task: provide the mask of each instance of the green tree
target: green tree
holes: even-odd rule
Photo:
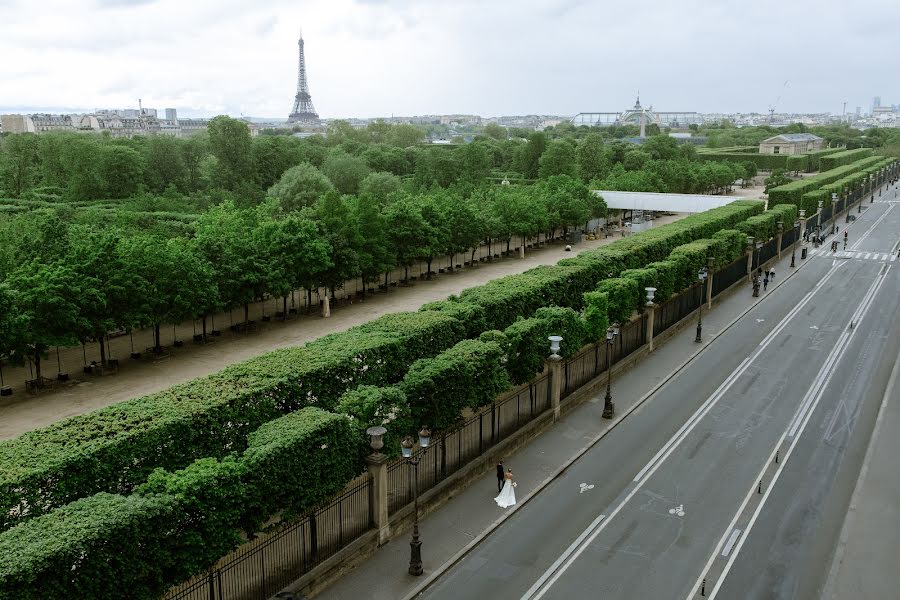
[[[780,169],[774,170],[770,176],[764,179],[764,183],[765,187],[764,192],[767,195],[771,189],[791,182],[792,180],[784,174],[784,170]]]
[[[528,141],[521,149],[518,162],[520,171],[524,177],[531,179],[536,179],[539,174],[539,164],[540,158],[544,152],[547,145],[546,135],[541,132],[532,132],[528,137]]]
[[[386,204],[390,196],[401,188],[401,181],[399,177],[387,172],[375,172],[368,175],[360,184],[359,196],[371,199],[379,205]]]
[[[387,206],[384,211],[385,222],[389,241],[395,256],[395,264],[402,265],[405,269],[404,279],[408,279],[408,270],[423,253],[423,248],[428,247],[429,241],[428,237],[429,227],[422,214],[421,205],[409,197],[402,197]]]
[[[100,155],[99,173],[101,178],[105,196],[109,198],[127,198],[137,193],[144,177],[144,163],[143,158],[137,151],[127,147],[118,145],[108,145],[102,148]]]
[[[252,146],[249,129],[245,122],[222,115],[210,120],[207,128],[209,136],[209,147],[212,154],[217,160],[216,181],[217,187],[233,191],[239,189],[241,185],[251,180],[253,164],[252,157]]]
[[[492,138],[499,141],[503,141],[507,140],[509,135],[507,129],[495,123],[488,123],[484,128],[483,132],[485,136]]]
[[[293,211],[312,206],[328,192],[335,188],[329,179],[315,167],[307,163],[302,163],[287,170],[281,177],[268,191],[268,195],[278,200],[285,211]]]
[[[144,150],[145,167],[144,172],[144,180],[150,190],[156,193],[161,193],[170,186],[174,186],[179,189],[184,189],[186,172],[183,147],[187,143],[171,137],[162,135],[156,135],[147,137]]]
[[[538,184],[538,192],[543,200],[548,217],[550,226],[553,231],[561,227],[565,233],[569,226],[575,226],[586,222],[590,217],[595,203],[592,192],[581,182],[567,175],[552,176]]]
[[[184,166],[187,190],[192,192],[201,189],[203,182],[203,172],[202,167],[204,159],[207,155],[208,149],[208,136],[202,135],[198,135],[185,140],[180,146],[180,156]]]
[[[371,173],[363,158],[349,155],[343,152],[332,152],[326,159],[321,170],[341,194],[358,194],[360,183]]]
[[[326,193],[314,207],[314,214],[317,218],[323,234],[331,249],[330,266],[321,273],[319,283],[326,288],[326,294],[330,291],[333,297],[336,290],[341,288],[346,281],[355,278],[360,274],[359,265],[359,257],[356,251],[354,242],[358,239],[357,223],[353,217],[353,209],[349,197],[344,196],[333,190]]]
[[[425,132],[418,127],[406,124],[398,124],[393,126],[387,136],[386,143],[399,148],[405,148],[417,145],[423,141],[425,137]]]
[[[252,140],[253,175],[257,185],[262,189],[268,189],[275,184],[288,169],[303,162],[303,157],[298,139],[284,136],[260,136]]]
[[[678,154],[678,144],[675,138],[665,135],[655,135],[657,136],[647,137],[641,147],[642,151],[650,155],[651,158],[657,160],[667,160],[676,158]]]
[[[35,366],[35,378],[40,386],[42,379],[42,360],[48,349],[54,346],[70,346],[78,343],[78,333],[88,330],[89,324],[80,311],[81,306],[98,302],[97,293],[90,282],[79,279],[74,271],[66,265],[32,263],[23,265],[9,276],[6,282],[12,292],[15,310],[21,325],[21,339]]]
[[[26,134],[10,135],[0,139],[0,190],[5,190],[14,197],[18,198],[26,191],[32,188],[39,181],[41,168],[40,144],[36,134]]]
[[[586,183],[602,178],[608,170],[608,165],[604,148],[603,138],[599,134],[593,133],[587,136],[581,141],[576,149],[576,157],[577,169],[579,177]]]
[[[558,175],[562,175],[575,176],[577,168],[576,162],[575,149],[569,141],[557,139],[550,142],[545,151],[540,157],[539,162],[539,176],[543,179]]]
[[[395,266],[393,253],[389,243],[385,217],[380,210],[385,203],[378,193],[365,191],[354,201],[354,217],[357,224],[357,237],[354,242],[358,259],[360,274],[364,283],[363,288],[364,296],[370,283],[374,283],[378,281],[380,274],[390,272]],[[375,176],[381,174],[371,174],[366,181]]]
[[[512,235],[520,236],[523,249],[528,239],[536,236],[543,231],[547,231],[549,227],[549,220],[545,208],[534,187],[524,187],[502,186],[505,188],[498,198],[495,204],[497,213],[501,221],[506,224]]]

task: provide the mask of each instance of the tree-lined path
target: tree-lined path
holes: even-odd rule
[[[317,314],[300,316],[286,322],[260,322],[263,306],[258,302],[250,316],[260,324],[256,333],[230,335],[228,314],[215,316],[216,327],[224,330],[222,337],[207,345],[190,344],[195,326],[189,321],[176,328],[177,339],[186,340],[183,348],[171,350],[171,355],[163,360],[130,361],[131,343],[129,335],[111,339],[111,356],[120,359],[122,366],[117,374],[105,377],[87,376],[85,380],[66,387],[32,396],[20,388],[0,406],[0,439],[7,439],[67,417],[87,412],[129,399],[152,393],[182,382],[218,371],[228,365],[278,348],[295,345],[366,322],[386,313],[417,310],[422,304],[447,297],[496,278],[521,272],[541,265],[552,264],[573,254],[565,252],[562,242],[528,250],[525,259],[512,257],[479,264],[451,274],[441,274],[429,281],[419,280],[409,287],[390,288],[389,292],[368,296],[365,300],[334,309],[329,319],[323,319]],[[61,370],[79,377],[84,360],[81,347],[60,350]],[[151,345],[152,328],[134,334],[134,349],[140,351]],[[4,377],[20,383],[26,378],[28,367],[4,369]],[[577,251],[592,249],[619,238],[611,238],[584,242],[575,247]],[[657,218],[655,226],[672,222],[688,215],[681,214]],[[265,313],[270,315],[281,308],[269,299]],[[46,366],[56,366],[56,352],[51,350]],[[241,321],[243,314],[237,310],[234,322]],[[88,362],[99,359],[88,354]],[[172,336],[172,328],[162,334]],[[435,264],[433,270],[443,266]]]

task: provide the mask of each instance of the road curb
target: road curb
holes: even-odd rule
[[[709,347],[711,343],[725,333],[752,310],[768,298],[770,294],[767,294],[743,310],[710,339],[690,355],[688,359],[665,376],[623,413],[610,422],[609,426],[568,459],[554,472],[543,480],[510,510],[503,514],[472,540],[428,575],[428,577],[401,599],[412,600],[425,591],[438,579],[478,545],[516,512],[567,470],[573,464],[581,458],[634,411],[640,407]],[[773,287],[773,291],[797,273],[808,262],[804,262],[793,268]]]

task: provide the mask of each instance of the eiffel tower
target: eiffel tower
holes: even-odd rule
[[[298,42],[299,48],[299,61],[297,91],[292,110],[288,118],[288,123],[319,123],[319,118],[312,103],[307,81],[304,53],[304,42],[301,32],[301,36]]]

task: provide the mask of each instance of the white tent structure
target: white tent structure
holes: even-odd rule
[[[685,213],[693,213],[702,212],[725,205],[737,200],[742,200],[747,198],[724,196],[666,193],[613,191],[596,190],[592,191],[604,199],[609,209]]]

